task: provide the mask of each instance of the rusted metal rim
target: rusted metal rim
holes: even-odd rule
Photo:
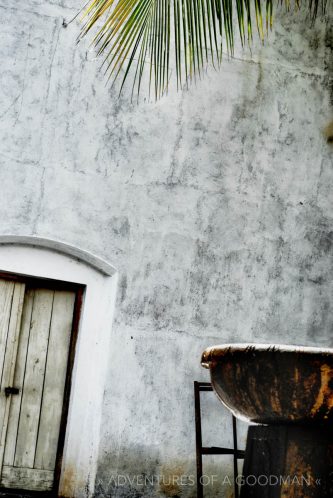
[[[226,355],[238,352],[250,352],[261,351],[277,353],[308,354],[314,355],[318,354],[323,355],[333,356],[333,348],[325,348],[306,346],[271,344],[241,343],[216,345],[208,348],[203,352],[201,359],[202,367],[209,368],[210,362],[219,360]]]

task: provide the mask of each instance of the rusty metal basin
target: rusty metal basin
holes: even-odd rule
[[[333,349],[261,344],[224,344],[206,349],[202,355],[202,365],[210,370],[212,385],[220,400],[238,418],[260,424],[314,424],[331,422],[333,418]]]

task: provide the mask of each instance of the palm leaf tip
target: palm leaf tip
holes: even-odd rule
[[[98,55],[104,55],[104,66],[109,78],[114,81],[122,77],[120,91],[131,73],[133,77],[132,94],[140,92],[144,75],[148,77],[150,89],[157,99],[167,92],[169,84],[171,61],[176,73],[177,87],[181,88],[197,75],[201,74],[208,64],[219,67],[222,57],[223,44],[229,53],[233,55],[235,31],[235,19],[237,19],[238,33],[242,45],[252,40],[253,24],[257,29],[259,37],[262,41],[268,29],[272,27],[273,17],[273,0],[91,0],[84,10],[82,19],[83,23],[79,39],[94,31],[92,43],[96,48]],[[308,8],[312,19],[316,18],[319,12],[325,13],[329,0],[308,0]],[[282,0],[288,8],[290,0]],[[174,58],[170,61],[171,52]]]

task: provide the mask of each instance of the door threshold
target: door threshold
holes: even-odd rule
[[[45,491],[32,491],[13,489],[0,489],[0,498],[52,498],[55,496],[54,493]]]

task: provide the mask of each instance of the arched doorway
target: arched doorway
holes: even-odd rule
[[[3,329],[8,331],[5,344],[11,345],[9,349],[4,346],[3,364],[7,366],[7,377],[3,379],[6,387],[16,392],[0,390],[0,417],[3,429],[0,456],[1,471],[0,486],[4,488],[33,490],[64,497],[88,497],[93,495],[98,453],[99,435],[106,366],[108,354],[117,277],[117,273],[111,265],[91,254],[58,241],[33,237],[1,236],[0,241],[0,301],[11,305],[3,315]],[[4,409],[1,420],[1,405]]]

